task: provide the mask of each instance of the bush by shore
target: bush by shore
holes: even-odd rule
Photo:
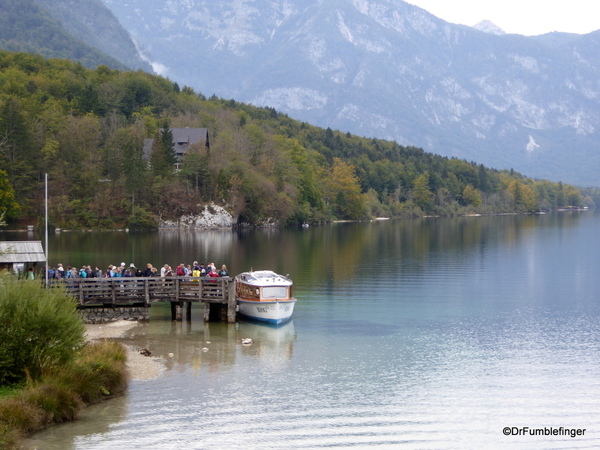
[[[18,449],[18,441],[25,436],[53,424],[73,420],[83,408],[104,398],[122,393],[126,389],[128,377],[126,366],[126,349],[120,344],[108,341],[85,344],[84,326],[71,299],[63,290],[44,289],[35,281],[19,281],[9,276],[1,276],[0,281],[0,340],[2,344],[0,351],[0,387],[4,387],[0,403],[0,449]]]

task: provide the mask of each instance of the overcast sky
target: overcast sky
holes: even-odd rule
[[[561,0],[557,1],[545,0],[429,0],[406,0],[407,2],[423,8],[432,14],[449,22],[462,24],[471,26],[485,19],[489,20],[508,33],[515,33],[527,35],[538,35],[553,31],[559,31],[583,34],[600,29],[600,0]]]

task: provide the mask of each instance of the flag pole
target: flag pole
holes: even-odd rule
[[[45,256],[46,260],[45,269],[45,281],[47,287],[48,285],[48,274],[49,270],[48,249],[48,175],[46,172],[45,177]]]

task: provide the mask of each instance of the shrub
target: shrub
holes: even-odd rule
[[[4,385],[21,382],[29,376],[33,381],[39,379],[45,371],[69,363],[84,343],[84,325],[75,308],[75,300],[67,294],[62,286],[47,290],[35,281],[23,281],[9,275],[2,275],[0,279],[0,353],[0,385]]]
[[[51,380],[24,390],[19,397],[25,402],[38,408],[40,412],[42,423],[45,425],[52,423],[59,423],[71,420],[75,418],[83,403],[78,395],[65,387],[55,383]]]
[[[154,216],[142,207],[135,206],[132,213],[127,220],[128,224],[128,228],[135,230],[152,230],[157,228],[157,222]]]
[[[126,358],[125,348],[120,344],[112,341],[103,341],[87,345],[83,350],[79,358],[72,364],[63,368],[55,373],[56,382],[68,387],[79,396],[87,404],[96,402],[104,396],[122,393],[126,389],[127,375],[125,364]]]
[[[127,381],[125,365],[126,355],[124,347],[118,343],[105,341],[88,345],[77,353],[77,358],[65,365],[52,367],[52,370],[45,371],[41,379],[37,381],[29,380],[27,386],[8,394],[0,400],[0,449],[14,449],[21,448],[18,443],[20,438],[53,424],[75,419],[79,411],[87,404],[95,402],[102,398],[124,392]]]

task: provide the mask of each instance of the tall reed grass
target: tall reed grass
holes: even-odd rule
[[[59,423],[76,419],[78,414],[85,406],[99,401],[105,398],[123,393],[127,387],[126,352],[121,344],[110,341],[102,341],[85,346],[69,364],[53,368],[45,373],[37,380],[29,379],[26,386],[0,399],[0,450],[19,449],[18,443],[21,438],[31,433],[45,428],[54,423]]]

